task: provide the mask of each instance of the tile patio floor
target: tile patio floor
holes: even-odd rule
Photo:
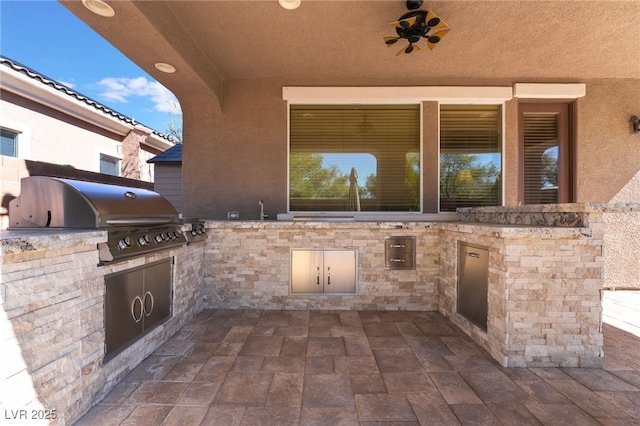
[[[129,374],[111,393],[75,424],[84,425],[338,425],[640,425],[640,336],[604,323],[605,359],[603,369],[560,369],[552,368],[504,369],[440,314],[431,312],[243,311],[218,310],[203,312]],[[620,300],[606,298],[609,308],[619,303],[640,311],[640,292],[633,292],[635,300],[616,292]]]

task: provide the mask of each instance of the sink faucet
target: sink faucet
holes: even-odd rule
[[[260,211],[260,220],[264,220],[268,218],[268,214],[267,216],[264,212],[264,204],[263,200],[261,200],[259,201]]]

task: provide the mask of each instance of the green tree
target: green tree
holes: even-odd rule
[[[441,198],[481,199],[485,199],[488,206],[499,202],[500,183],[501,175],[500,170],[494,163],[480,161],[478,156],[470,154],[441,154],[440,183],[440,188]]]
[[[543,152],[541,160],[542,164],[541,181],[542,179],[541,186],[543,188],[554,187],[558,187],[558,163],[557,158],[548,152]]]
[[[349,175],[341,172],[337,166],[323,167],[323,158],[322,154],[312,153],[292,153],[290,157],[290,198],[347,198],[349,191]]]
[[[405,183],[408,193],[408,197],[407,204],[410,210],[418,210],[420,205],[420,158],[419,153],[408,153],[406,157],[405,176]]]

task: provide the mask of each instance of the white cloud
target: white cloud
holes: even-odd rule
[[[154,105],[154,110],[161,112],[174,113],[180,113],[178,101],[172,93],[159,83],[148,80],[144,77],[131,78],[119,77],[107,77],[97,83],[103,90],[99,95],[103,98],[110,101],[124,103],[128,103],[131,97],[142,97],[149,98]]]

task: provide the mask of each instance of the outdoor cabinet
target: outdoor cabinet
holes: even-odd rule
[[[458,266],[457,311],[462,315],[486,331],[487,330],[488,300],[488,249],[485,247],[474,245],[463,242],[459,242],[458,253]]]
[[[291,293],[356,293],[356,251],[351,249],[292,249],[291,254]]]
[[[105,361],[109,360],[115,355],[137,340],[144,334],[171,316],[172,259],[167,259],[111,274],[105,276]]]

